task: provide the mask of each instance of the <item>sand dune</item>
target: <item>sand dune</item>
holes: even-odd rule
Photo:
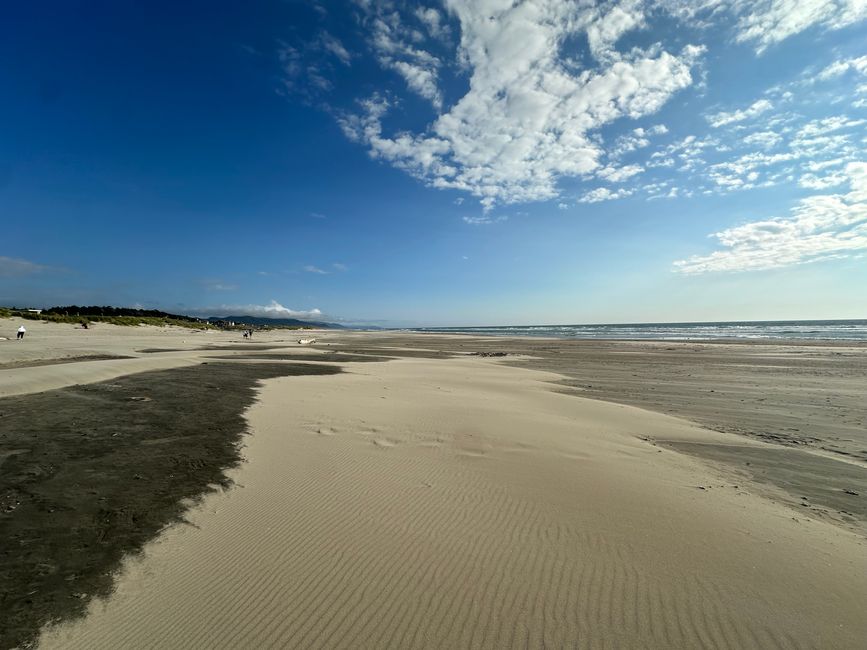
[[[417,359],[347,365],[343,376],[269,379],[248,416],[253,434],[247,438],[246,463],[233,474],[240,487],[210,496],[190,513],[191,526],[173,527],[128,565],[112,599],[93,605],[88,618],[50,630],[42,639],[42,648],[182,647],[187,648],[417,648],[605,647],[618,648],[857,648],[867,635],[863,606],[867,599],[867,560],[863,538],[767,499],[698,460],[652,445],[641,436],[724,443],[734,438],[704,430],[685,421],[631,407],[566,396],[550,390],[551,374],[502,366],[483,358],[438,360]]]

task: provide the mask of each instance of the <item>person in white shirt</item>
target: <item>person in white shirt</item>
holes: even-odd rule
[[[23,339],[26,332],[26,328],[22,325],[18,328],[17,333],[17,340],[19,340]]]

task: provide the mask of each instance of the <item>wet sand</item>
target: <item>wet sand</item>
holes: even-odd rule
[[[289,347],[292,335],[273,333],[255,342],[274,349],[246,349],[224,336],[182,344],[177,332],[157,344],[130,339],[126,343],[76,347],[75,355],[114,354],[138,358],[63,364],[78,373],[64,381],[91,382],[105,373],[97,364],[110,364],[113,372],[149,364],[184,364],[168,373],[191,370],[211,356],[237,368],[300,365],[295,355],[319,355],[344,369],[340,375],[268,378],[246,414],[249,430],[240,464],[227,470],[235,488],[209,494],[183,514],[190,525],[170,525],[124,564],[110,597],[89,602],[85,618],[52,626],[41,638],[41,647],[86,648],[139,647],[859,647],[867,631],[862,605],[867,601],[865,541],[857,507],[825,514],[812,498],[804,506],[792,493],[825,482],[825,467],[802,465],[805,456],[848,468],[855,483],[863,470],[858,454],[827,448],[845,436],[833,423],[857,422],[864,415],[846,396],[859,390],[863,347],[811,346],[807,356],[796,356],[801,345],[772,350],[786,363],[757,363],[771,349],[763,346],[719,347],[706,354],[615,341],[571,348],[561,342],[343,333],[320,333],[318,350]],[[808,389],[812,376],[824,376],[842,407],[818,413],[809,444],[770,445],[759,436],[788,427],[768,428],[780,403],[798,405],[796,382]],[[716,430],[701,425],[702,384],[725,386]],[[28,387],[58,383],[49,365],[14,370],[30,373]],[[774,396],[774,409],[757,402],[741,409],[730,403],[766,389]],[[815,406],[808,400],[797,414],[804,428],[812,427]],[[779,464],[795,479],[788,486],[766,477]],[[482,358],[468,353],[507,351],[510,357]],[[116,419],[125,407],[95,411]],[[7,374],[0,370],[0,391],[10,391]],[[177,352],[138,353],[146,348],[181,350]],[[764,462],[782,452],[785,462]]]

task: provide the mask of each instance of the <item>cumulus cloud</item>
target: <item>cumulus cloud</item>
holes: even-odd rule
[[[198,313],[221,315],[240,315],[259,316],[269,318],[284,318],[315,319],[322,318],[323,314],[319,309],[303,310],[295,310],[284,306],[275,300],[271,300],[269,304],[263,305],[252,304],[234,305],[222,305],[198,310]]]
[[[694,274],[718,271],[745,271],[770,269],[848,256],[858,251],[867,250],[867,162],[853,162],[845,166],[845,177],[849,184],[849,193],[816,195],[800,200],[789,216],[746,223],[711,235],[724,248],[707,255],[698,255],[674,263],[675,271]]]
[[[770,110],[774,107],[768,99],[760,99],[747,108],[742,110],[738,110],[731,112],[721,112],[705,117],[710,125],[715,128],[733,123],[744,121],[757,116]]]
[[[628,189],[622,188],[618,190],[614,191],[604,187],[600,187],[586,193],[578,199],[578,203],[586,203],[590,204],[622,198],[632,195],[633,191]]]
[[[623,34],[642,25],[641,2],[620,4],[620,12],[563,0],[516,3],[499,1],[448,0],[445,6],[461,27],[457,58],[469,74],[468,92],[423,131],[387,134],[382,121],[395,102],[378,93],[359,103],[360,111],[340,116],[340,125],[348,136],[368,146],[371,156],[382,159],[418,177],[432,187],[464,190],[479,198],[483,206],[556,198],[559,178],[590,175],[601,167],[600,158],[605,152],[594,133],[603,126],[625,117],[634,119],[657,112],[673,94],[692,84],[692,71],[704,49],[691,44],[674,53],[657,46],[643,50],[635,48],[624,54],[613,47]],[[575,72],[561,56],[560,47],[566,39],[583,34],[590,38],[599,66]],[[378,17],[373,21],[378,52],[406,52],[391,35],[399,31],[400,19]],[[431,61],[419,71],[404,70],[407,82],[421,87],[432,81],[436,66]],[[411,65],[413,56],[403,57]]]
[[[619,136],[615,142],[614,146],[609,152],[610,159],[616,159],[626,154],[639,149],[644,148],[650,145],[652,136],[661,135],[668,133],[668,129],[664,124],[660,124],[647,128],[637,127],[631,133]]]

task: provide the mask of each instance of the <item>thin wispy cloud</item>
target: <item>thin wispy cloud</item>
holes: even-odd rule
[[[508,220],[508,216],[502,215],[494,217],[494,216],[483,215],[481,216],[465,216],[461,218],[466,224],[474,226],[481,226],[492,225],[497,223],[501,223]]]
[[[740,15],[736,41],[753,43],[759,53],[789,37],[814,27],[830,30],[840,29],[867,18],[867,4],[862,0],[732,0],[731,5]]]
[[[856,23],[867,17],[867,5],[861,0],[662,0],[656,4],[684,20],[699,25],[726,24],[725,19],[731,16],[735,21],[729,32],[736,42],[749,44],[760,54],[786,39],[812,28],[834,31]]]
[[[712,127],[717,128],[730,124],[744,121],[762,114],[774,108],[772,104],[768,99],[760,99],[745,109],[731,112],[720,112],[706,117]]]
[[[0,277],[16,277],[32,275],[58,270],[52,267],[23,259],[3,256],[0,256]]]
[[[351,65],[351,55],[341,42],[341,41],[331,34],[327,32],[323,32],[321,36],[322,47],[329,53],[338,59],[342,63],[347,66]]]
[[[303,268],[304,271],[308,273],[324,275],[330,272],[314,265],[305,265]]]
[[[239,289],[237,284],[221,281],[204,281],[203,284],[206,290],[211,291],[235,291]]]
[[[764,270],[849,256],[855,252],[867,251],[867,162],[849,163],[844,172],[850,191],[844,194],[814,195],[801,200],[792,211],[790,216],[751,222],[715,233],[711,236],[724,248],[706,255],[698,255],[674,263],[675,270],[683,273],[696,274],[711,272]]]

